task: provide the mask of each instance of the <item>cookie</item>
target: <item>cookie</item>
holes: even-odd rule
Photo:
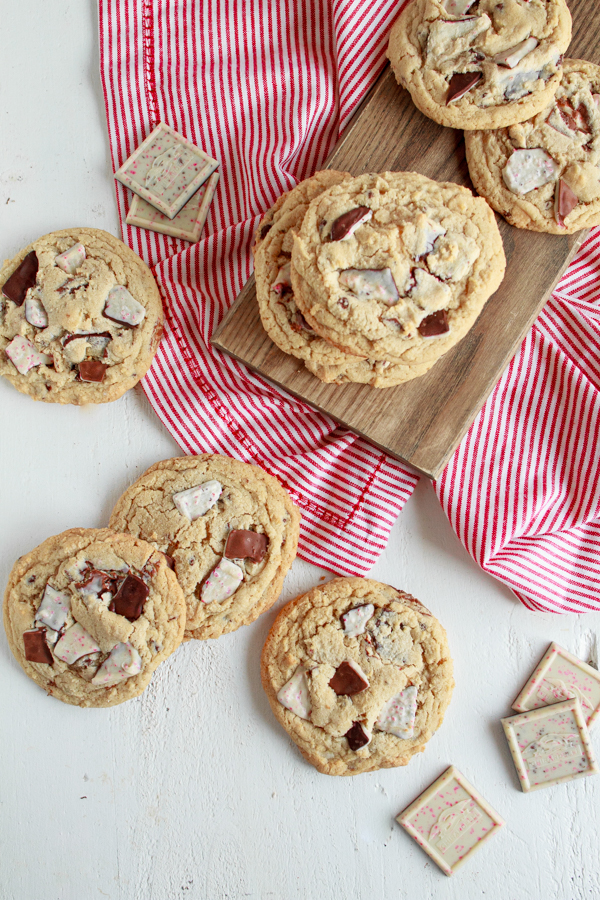
[[[401,591],[368,578],[337,578],[292,600],[280,611],[263,647],[261,669],[262,683],[275,716],[309,762],[325,775],[351,775],[383,768],[406,765],[415,754],[421,751],[442,722],[453,692],[453,667],[444,628],[418,600]]]
[[[119,498],[111,515],[110,527],[146,540],[169,556],[185,596],[187,608],[186,638],[215,638],[252,622],[275,602],[280,592],[285,575],[296,555],[300,517],[299,511],[277,479],[258,467],[224,456],[206,454],[169,459],[153,465]]]
[[[155,670],[181,643],[185,625],[185,599],[165,556],[148,543],[107,529],[83,529],[75,528],[50,538],[16,562],[10,574],[4,600],[4,624],[11,651],[26,673],[50,694],[63,702],[83,707],[109,707],[142,694]]]
[[[291,271],[295,300],[306,320],[317,333],[346,352],[376,360],[386,360],[404,368],[407,380],[424,373],[468,332],[489,296],[498,288],[504,274],[505,260],[502,243],[494,215],[487,203],[455,183],[438,183],[416,173],[365,174],[328,190],[310,204],[293,247]]]
[[[563,235],[600,224],[600,67],[584,60],[564,59],[562,80],[553,100],[542,112],[525,122],[506,128],[465,134],[467,160],[472,181],[477,191],[515,227]]]
[[[571,36],[571,17],[565,0],[427,0],[413,0],[404,9],[392,28],[387,54],[398,83],[409,90],[414,103],[426,116],[443,125],[467,130],[497,128],[524,121],[547,106],[558,87],[561,74],[561,56],[567,49]]]
[[[116,399],[140,380],[150,366],[161,336],[163,316],[161,299],[152,274],[144,262],[120,241],[104,231],[87,228],[75,228],[52,233],[36,240],[4,265],[0,273],[0,371],[16,388],[34,399],[50,402],[80,404],[108,402]]]

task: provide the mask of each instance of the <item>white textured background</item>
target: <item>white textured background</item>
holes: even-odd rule
[[[148,900],[245,898],[287,900],[420,900],[426,898],[521,900],[600,898],[600,777],[522,795],[499,722],[551,639],[597,665],[600,615],[557,617],[526,612],[507,589],[479,571],[454,536],[429,485],[422,482],[395,526],[388,548],[371,575],[411,592],[430,607],[448,629],[457,686],[445,723],[424,752],[406,768],[343,779],[327,778],[309,767],[274,721],[259,682],[259,656],[274,610],[252,625],[215,642],[189,642],[163,665],[142,697],[111,710],[79,710],[47,697],[16,665],[0,633],[0,900]],[[0,253],[6,258],[46,231],[77,225],[102,227],[119,236],[99,80],[95,5],[74,0],[3,0],[0,37]],[[179,452],[138,389],[105,407],[80,409],[35,403],[0,383],[0,583],[3,591],[13,561],[50,535],[72,526],[103,527],[117,497],[149,464]],[[452,878],[448,880],[393,820],[396,814],[453,762],[507,821],[507,826]],[[326,573],[297,560],[286,580],[282,602],[318,582]],[[600,755],[600,726],[592,738]]]

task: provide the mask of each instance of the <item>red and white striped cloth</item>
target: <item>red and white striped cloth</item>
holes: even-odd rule
[[[153,267],[167,311],[165,336],[143,386],[155,410],[185,452],[222,452],[260,465],[277,476],[301,508],[303,521],[299,553],[306,559],[340,573],[366,574],[385,546],[392,524],[416,485],[414,473],[353,434],[210,348],[209,337],[251,272],[250,240],[261,215],[281,193],[319,169],[356,107],[381,70],[390,25],[404,4],[389,0],[252,0],[100,0],[101,69],[113,165],[115,171],[159,121],[166,122],[221,162],[221,178],[201,243],[194,245],[124,225],[130,196],[122,185],[115,185],[124,240]],[[436,486],[442,504],[467,549],[486,570],[507,583],[531,608],[561,610],[599,608],[600,566],[593,560],[600,532],[594,521],[598,515],[597,390],[600,368],[600,315],[592,290],[600,260],[599,237],[588,241]]]

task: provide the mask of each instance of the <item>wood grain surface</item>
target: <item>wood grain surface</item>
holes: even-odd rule
[[[255,296],[254,277],[250,278],[212,338],[213,345],[367,438],[372,443],[434,479],[440,473],[534,321],[587,233],[561,237],[518,230],[497,216],[507,259],[506,277],[465,338],[422,377],[394,388],[376,389],[363,385],[326,385],[309,373],[301,361],[282,352],[273,344],[262,328]],[[465,159],[463,132],[439,126],[416,110],[408,92],[399,87],[388,65],[359,108],[324,167],[347,170],[355,174],[380,171],[416,171],[439,181],[453,181],[472,188]],[[583,0],[572,0],[573,38],[567,55],[600,62],[600,5]]]

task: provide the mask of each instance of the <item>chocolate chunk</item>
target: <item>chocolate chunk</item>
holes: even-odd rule
[[[556,185],[555,194],[555,216],[559,225],[564,226],[564,220],[575,208],[579,202],[578,197],[566,183],[563,179],[559,179]]]
[[[79,365],[79,377],[81,381],[101,383],[104,380],[107,368],[105,364],[96,359],[84,359]]]
[[[53,658],[46,641],[46,630],[43,628],[27,631],[23,633],[23,637],[26,660],[39,663],[52,664]]]
[[[259,239],[262,240],[271,229],[272,227],[272,223],[267,223],[261,228],[259,236]]]
[[[450,329],[448,318],[447,310],[440,310],[428,316],[422,320],[418,327],[419,334],[424,337],[436,336],[448,332]]]
[[[261,562],[264,559],[269,541],[266,535],[249,530],[232,530],[228,537],[224,555],[229,558],[236,559],[242,559],[249,558],[257,562]]]
[[[135,621],[141,616],[144,604],[149,594],[149,587],[140,579],[136,575],[128,574],[121,585],[110,604],[109,609],[124,617],[130,621]]]
[[[362,747],[369,743],[370,739],[369,735],[360,722],[354,722],[350,729],[346,732],[345,737],[347,738],[350,749],[356,751]]]
[[[68,334],[63,340],[63,347],[68,345],[71,341],[81,339],[89,340],[92,339],[104,339],[108,342],[112,339],[112,335],[108,332],[85,332],[83,333],[78,333]]]
[[[334,221],[331,227],[330,241],[338,241],[350,236],[362,224],[370,219],[372,215],[372,210],[367,207],[361,206],[350,210],[339,217]]]
[[[173,557],[166,553],[162,553],[165,557],[167,565],[172,571],[175,571],[175,561]]]
[[[361,692],[369,687],[369,683],[365,675],[357,664],[349,661],[345,661],[338,666],[334,675],[329,684],[337,695],[352,695]]]
[[[38,259],[35,251],[31,251],[25,257],[17,268],[4,284],[2,290],[3,294],[19,306],[24,302],[28,290],[35,285],[38,268]]]
[[[100,597],[104,592],[116,593],[120,579],[123,575],[112,575],[107,572],[88,567],[83,574],[83,581],[75,583],[75,587],[85,594],[95,594]]]
[[[561,98],[556,101],[556,105],[561,115],[570,129],[576,131],[580,131],[589,136],[592,132],[587,109],[583,104],[576,108],[571,105],[570,101],[566,98]]]
[[[469,72],[467,73],[454,73],[450,81],[448,92],[446,99],[446,105],[453,101],[461,98],[477,84],[483,77],[483,72]]]

